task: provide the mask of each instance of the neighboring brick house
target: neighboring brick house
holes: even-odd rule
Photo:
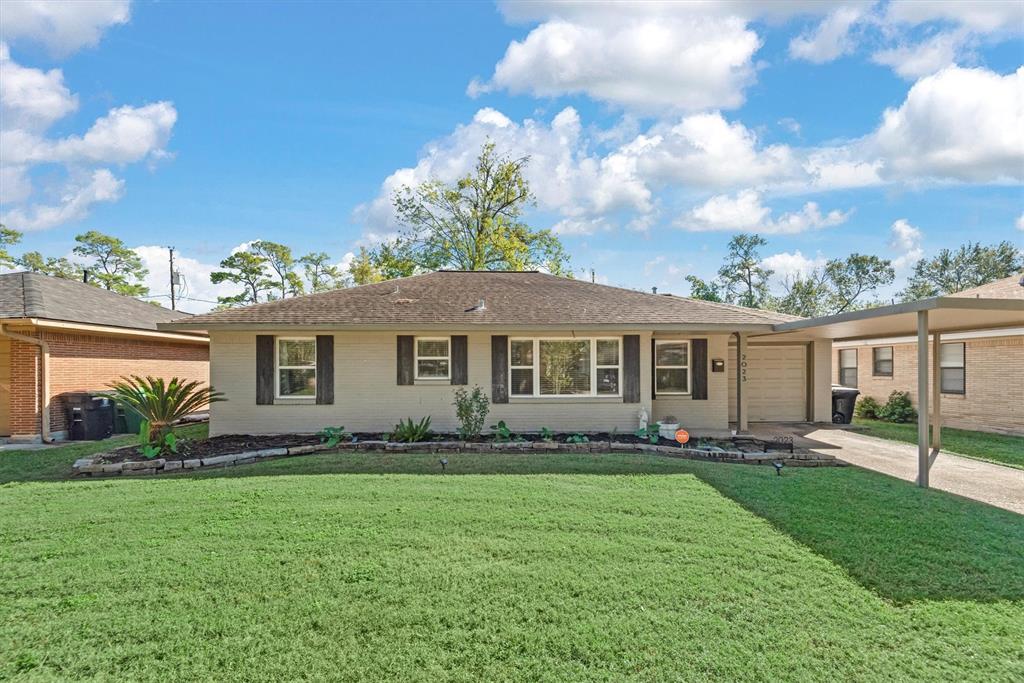
[[[943,423],[947,426],[986,431],[1024,434],[1024,319],[1021,326],[943,334],[940,361]],[[917,387],[917,355],[916,340],[910,337],[894,337],[835,342],[833,346],[833,379],[835,383],[858,388],[862,394],[884,402],[893,390],[909,392],[916,405]],[[1021,276],[1014,276],[949,296],[960,298],[1013,299],[1024,300],[1024,288],[1021,284]],[[930,372],[930,383],[935,376]]]
[[[209,345],[205,334],[158,332],[156,324],[182,318],[185,314],[77,282],[33,273],[0,274],[0,437],[16,441],[37,441],[48,436],[58,439],[67,437],[66,407],[62,397],[70,392],[104,390],[110,382],[129,374],[184,378],[209,382]]]

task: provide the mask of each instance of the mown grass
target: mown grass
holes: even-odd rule
[[[788,469],[778,478],[770,468],[689,462],[637,455],[450,455],[446,476],[432,455],[326,454],[162,479],[11,483],[0,488],[0,678],[35,680],[600,680],[634,678],[646,680],[1018,680],[1024,676],[1024,526],[1019,515],[854,468]]]
[[[942,449],[968,457],[1017,468],[1024,469],[1024,437],[942,427]],[[870,436],[917,444],[917,424],[896,424],[873,419],[855,418],[854,423],[861,427],[861,432]]]

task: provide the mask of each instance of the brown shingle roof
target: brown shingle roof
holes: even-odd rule
[[[949,295],[955,297],[1005,299],[1024,299],[1024,288],[1021,283],[1024,273],[994,281],[990,283]]]
[[[179,311],[174,311],[89,285],[75,280],[60,279],[37,273],[22,272],[0,275],[0,319],[30,318],[148,330],[156,330],[158,323],[174,321],[189,316]]]
[[[471,271],[441,271],[422,275],[198,315],[182,323],[194,328],[206,325],[392,325],[513,326],[650,325],[767,325],[793,320],[793,316],[666,295],[656,295],[533,272]],[[474,310],[482,300],[485,305],[483,310]]]

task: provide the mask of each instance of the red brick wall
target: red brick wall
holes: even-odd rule
[[[169,378],[176,377],[209,383],[209,347],[204,344],[179,343],[161,340],[130,339],[108,336],[35,331],[24,333],[43,338],[50,346],[50,430],[56,432],[67,429],[66,409],[61,396],[69,392],[105,390],[110,382],[129,374]],[[41,384],[38,348],[28,343],[13,341],[12,349],[11,435],[37,435],[40,429],[38,392],[35,388]]]

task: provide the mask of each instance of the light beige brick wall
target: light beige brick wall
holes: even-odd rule
[[[965,395],[943,394],[941,402],[943,425],[976,430],[1024,434],[1024,336],[965,339],[965,368],[966,388]],[[883,403],[894,390],[910,392],[913,403],[917,405],[917,343],[893,344],[894,369],[892,378],[872,376],[872,346],[852,347],[858,350],[858,388],[863,396],[871,396]],[[839,360],[838,347],[833,352],[833,381],[838,382]],[[934,381],[929,367],[929,384]]]

